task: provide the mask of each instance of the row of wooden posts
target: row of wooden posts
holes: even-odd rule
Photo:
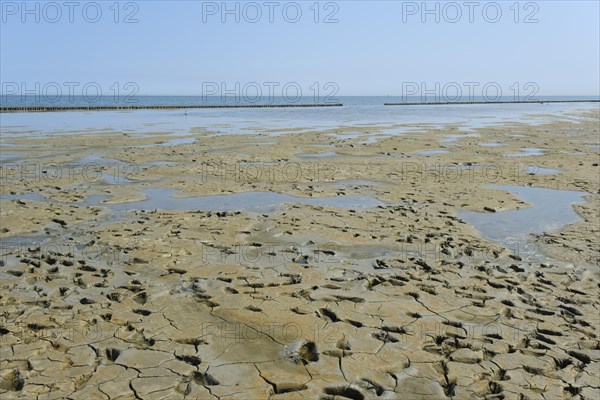
[[[157,110],[182,109],[217,109],[240,108],[291,108],[314,107],[343,107],[340,102],[335,104],[276,104],[254,105],[158,105],[154,106],[150,105],[146,106],[98,106],[50,107],[0,107],[0,113],[21,112],[45,112],[68,111],[91,111],[112,110],[116,111],[123,110],[140,110],[144,109]],[[530,101],[494,101],[472,102],[424,102],[402,103],[384,103],[384,106],[404,106],[427,105],[464,105],[487,104],[529,104],[562,103],[598,103],[600,100],[532,100]]]

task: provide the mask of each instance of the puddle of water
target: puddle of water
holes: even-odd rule
[[[103,182],[106,184],[116,184],[131,183],[132,181],[126,177],[137,175],[138,170],[138,166],[113,159],[105,158],[103,153],[93,153],[81,159],[80,163],[82,168],[84,167],[88,175],[87,180],[94,182]]]
[[[77,163],[75,162],[71,163],[74,167],[78,167],[99,168],[103,167],[109,170],[119,171],[119,169],[128,169],[129,171],[133,171],[137,168],[134,164],[130,164],[126,162],[104,157],[104,153],[94,153],[84,157]]]
[[[290,203],[352,209],[363,209],[372,208],[385,204],[374,198],[366,196],[343,196],[312,198],[306,198],[271,192],[248,192],[232,194],[188,197],[172,197],[179,192],[172,189],[147,189],[142,192],[149,198],[143,201],[121,204],[103,204],[112,211],[152,210],[157,209],[168,211],[184,211],[188,210],[215,211],[251,211],[272,210],[284,203]]]
[[[275,161],[242,161],[238,163],[244,165],[277,165],[281,164],[281,162]]]
[[[101,172],[101,178],[104,183],[113,185],[114,184],[118,184],[131,183],[132,181],[123,176],[119,176],[117,175],[105,172]]]
[[[193,144],[196,140],[195,138],[191,138],[187,137],[189,138],[180,138],[168,140],[168,141],[156,144],[151,144],[135,146],[125,146],[128,147],[141,148],[164,147],[170,147],[180,145],[189,144]]]
[[[0,160],[9,160],[16,159],[20,157],[22,157],[18,154],[14,153],[8,153],[0,152]]]
[[[351,250],[347,255],[347,257],[352,259],[359,260],[366,259],[383,258],[388,257],[392,255],[397,253],[396,251],[384,248],[372,247],[361,247]]]
[[[448,150],[422,150],[424,151],[419,151],[415,152],[415,154],[425,156],[433,155],[446,154],[450,153],[450,151]]]
[[[274,141],[273,141],[270,141],[266,142],[260,142],[254,143],[254,145],[259,146],[267,146],[276,145],[279,143]]]
[[[484,147],[498,147],[505,146],[505,144],[497,142],[489,142],[487,143],[483,143],[479,144],[479,146]]]
[[[24,193],[26,194],[4,195],[5,194],[0,195],[0,200],[27,200],[38,201],[42,202],[47,201],[47,199],[40,195],[35,193]]]
[[[173,146],[187,144],[191,144],[195,142],[197,140],[194,138],[179,138],[177,139],[173,139],[166,142],[160,144],[159,146]]]
[[[452,165],[448,166],[440,165],[434,168],[434,169],[438,169],[459,170],[467,170],[483,168],[492,168],[496,166],[492,165]]]
[[[357,143],[362,144],[371,144],[376,143],[380,140],[386,139],[393,136],[394,135],[389,135],[377,134],[377,136],[369,136],[367,140],[360,142]]]
[[[544,154],[544,149],[538,148],[520,148],[521,152],[517,153],[504,154],[506,155],[504,156],[513,157],[536,156],[539,156]]]
[[[453,135],[449,135],[445,138],[439,141],[442,143],[447,143],[445,144],[452,143],[453,143],[463,138],[467,138],[479,136],[478,134],[473,133],[473,134]]]
[[[298,154],[298,157],[303,158],[317,158],[334,157],[339,155],[338,153],[329,151],[330,152],[314,153]]]
[[[561,172],[561,170],[549,168],[545,168],[534,165],[529,165],[525,167],[525,172],[530,174],[543,175],[548,175],[557,174]]]
[[[527,186],[513,186],[495,185],[488,188],[509,191],[534,207],[491,213],[484,213],[469,211],[460,212],[459,217],[473,226],[486,238],[500,243],[510,249],[514,248],[515,244],[526,244],[531,234],[540,234],[557,230],[566,225],[576,222],[582,218],[572,208],[573,204],[583,202],[582,198],[588,193],[584,192],[531,187]]]
[[[138,165],[141,167],[149,167],[168,166],[172,166],[180,164],[178,162],[168,161],[150,161],[152,162],[142,163]]]
[[[413,132],[418,129],[414,127],[399,127],[395,128],[388,128],[390,129],[385,128],[382,130],[378,132],[378,133],[390,136],[400,136],[404,135],[408,132]]]
[[[368,136],[368,138],[364,141],[359,142],[359,144],[372,144],[377,142],[381,139],[384,139],[388,137],[389,136],[378,135],[376,136]]]
[[[88,164],[97,164],[101,165],[114,164],[119,162],[119,161],[111,159],[104,158],[104,154],[102,153],[94,153],[84,157],[80,160],[81,164],[87,165]]]
[[[348,139],[353,139],[358,138],[364,135],[365,134],[360,133],[356,133],[348,132],[350,133],[336,134],[330,134],[326,136],[332,137],[338,139],[343,139],[341,140]]]

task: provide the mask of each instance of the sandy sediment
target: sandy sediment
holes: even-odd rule
[[[143,136],[111,132],[10,140],[17,158],[2,160],[2,221],[0,394],[3,398],[142,399],[524,399],[594,399],[600,397],[599,239],[599,114],[588,112],[538,125],[513,124],[462,131],[460,127],[396,126],[403,134],[390,137],[378,126],[345,127],[315,132],[262,132],[219,136],[199,127],[183,137],[166,136],[157,131]],[[461,210],[498,213],[532,206],[505,190],[491,189],[489,185],[513,185],[584,191],[584,202],[573,207],[582,220],[561,229],[527,239],[511,250],[486,239],[458,216]],[[172,189],[177,197],[272,191],[304,198],[335,198],[325,205],[290,203],[254,210],[224,211],[140,209],[127,213],[115,207],[144,199],[152,188]],[[380,207],[343,206],[350,196],[368,196],[381,201]],[[539,156],[506,157],[527,149],[543,149]],[[170,139],[196,139],[171,146]],[[538,168],[560,170],[548,175]],[[378,141],[364,143],[376,134]]]

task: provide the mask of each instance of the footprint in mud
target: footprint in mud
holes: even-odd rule
[[[330,321],[331,322],[337,322],[341,321],[335,312],[332,311],[326,308],[321,308],[320,311],[319,316]]]
[[[119,303],[124,299],[124,295],[122,293],[118,292],[113,292],[106,295],[106,297],[111,301]]]
[[[219,381],[207,373],[199,372],[200,371],[195,371],[192,375],[192,377],[193,381],[199,385],[204,386],[213,386],[218,385],[221,383]]]
[[[438,294],[436,290],[432,287],[431,286],[419,285],[418,288],[422,291],[431,295],[435,295],[434,296]]]
[[[567,397],[572,398],[580,394],[582,389],[582,388],[572,386],[572,384],[567,385],[569,386],[564,387],[563,391],[564,391]]]
[[[317,346],[314,342],[305,340],[301,340],[287,346],[285,350],[286,358],[293,362],[293,363],[306,365],[311,362],[316,362],[320,359],[319,351]]]
[[[21,374],[19,369],[14,369],[6,374],[0,377],[0,389],[11,391],[21,391],[24,387],[25,383],[24,379]]]
[[[345,338],[340,338],[336,344],[336,347],[339,349],[349,351],[351,350],[351,346],[347,339]]]
[[[200,303],[205,305],[210,308],[214,308],[220,306],[220,304],[219,303],[207,298],[203,298],[199,297],[196,296],[196,300]]]
[[[202,361],[199,357],[187,355],[178,355],[176,354],[175,356],[177,360],[182,361],[193,366],[197,366],[201,364]]]
[[[324,392],[328,395],[333,396],[334,399],[339,397],[340,398],[345,398],[353,400],[364,400],[365,398],[364,394],[362,394],[358,387],[356,387],[353,385],[347,385],[349,386],[336,387],[332,387],[324,388]]]
[[[342,358],[347,356],[351,356],[353,354],[352,351],[343,349],[336,348],[338,349],[332,349],[323,351],[323,355],[325,355],[331,357]]]
[[[379,340],[385,343],[395,343],[399,342],[399,339],[395,338],[395,337],[389,334],[390,333],[386,331],[382,331],[374,333],[372,335],[375,339]]]
[[[493,381],[491,381],[490,383],[489,381],[488,387],[491,395],[501,395],[499,396],[494,396],[498,398],[503,398],[502,394],[503,390],[502,386],[497,382]]]
[[[187,271],[183,269],[175,268],[168,268],[167,270],[168,274],[176,274],[183,275],[187,273]]]
[[[134,301],[139,304],[143,304],[142,305],[146,303],[148,299],[148,296],[146,292],[138,292],[133,298]]]
[[[105,352],[107,359],[113,362],[117,360],[121,353],[121,351],[117,349],[113,348],[107,348],[105,351]]]
[[[382,326],[382,331],[390,333],[403,334],[407,333],[405,329],[403,327],[395,326]]]

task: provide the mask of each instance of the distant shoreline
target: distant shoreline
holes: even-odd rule
[[[71,111],[108,111],[131,110],[158,109],[218,109],[241,108],[296,108],[319,107],[340,107],[344,105],[338,103],[334,104],[303,104],[249,105],[184,105],[178,106],[174,105],[164,106],[154,106],[150,105],[146,106],[93,106],[53,107],[0,107],[0,113],[29,112],[48,112]]]
[[[311,108],[334,107],[344,107],[345,105],[341,103],[334,103],[332,104],[255,104],[233,105],[156,105],[134,106],[34,106],[12,107],[0,107],[0,113],[39,112],[83,111],[116,111],[139,110],[165,110],[188,109],[228,109],[251,108]],[[429,106],[444,105],[474,105],[497,104],[534,104],[557,103],[600,103],[600,99],[582,99],[568,100],[537,100],[515,101],[483,101],[461,102],[409,102],[383,103],[383,106],[420,106],[425,105]]]
[[[491,104],[533,104],[556,103],[600,103],[600,100],[593,100],[590,99],[586,100],[541,100],[519,101],[488,101],[466,102],[422,102],[400,103],[384,103],[384,106],[402,106],[425,105],[468,105]]]

